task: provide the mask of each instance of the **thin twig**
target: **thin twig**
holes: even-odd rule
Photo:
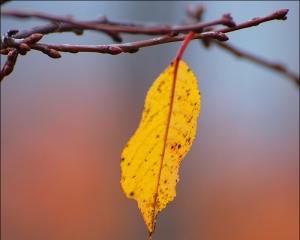
[[[228,39],[225,33],[259,25],[261,23],[273,20],[287,20],[288,9],[281,9],[265,17],[259,18],[255,18],[250,21],[236,25],[229,14],[224,14],[221,19],[205,23],[199,23],[182,26],[177,26],[173,27],[167,26],[153,26],[141,23],[129,22],[115,22],[107,20],[105,15],[95,21],[81,21],[75,20],[69,16],[65,17],[61,17],[38,12],[22,12],[11,10],[1,10],[1,15],[19,17],[23,18],[34,17],[43,19],[52,20],[52,22],[47,24],[22,31],[14,30],[9,30],[5,35],[1,37],[1,54],[7,54],[14,49],[18,49],[18,53],[24,55],[32,49],[40,51],[53,58],[61,58],[59,52],[68,52],[72,53],[85,52],[91,52],[106,53],[114,55],[124,52],[125,53],[136,53],[140,48],[173,42],[182,41],[185,39],[186,35],[177,36],[179,33],[191,31],[199,32],[192,39],[216,39],[220,41],[227,41]],[[101,45],[77,45],[37,43],[44,34],[68,31],[72,31],[80,35],[85,30],[92,30],[102,31],[110,35],[116,40],[120,41],[120,32],[136,34],[138,33],[151,35],[166,34],[162,36],[146,40],[121,44]],[[202,32],[204,28],[207,28],[218,24],[222,24],[229,27],[207,32]],[[192,14],[197,19],[201,19],[201,15],[204,9],[200,7]],[[282,67],[273,67],[279,71],[284,72]],[[286,72],[286,75],[291,77],[291,75]]]
[[[15,49],[8,53],[7,60],[4,65],[2,69],[1,70],[0,81],[1,83],[5,76],[7,76],[12,73],[13,70],[17,60],[18,56],[19,55],[17,50]]]
[[[40,33],[44,35],[47,34],[54,33],[73,32],[78,35],[82,35],[84,30],[76,28],[72,25],[65,23],[61,23],[53,21],[51,22],[40,26],[34,27],[26,30],[18,31],[15,35],[14,33],[13,38],[18,39],[29,37],[31,35],[35,33]]]
[[[254,55],[244,51],[240,50],[233,46],[226,43],[222,43],[217,41],[213,41],[210,39],[204,39],[201,41],[205,47],[209,47],[211,43],[213,43],[238,57],[247,59],[259,65],[261,65],[273,70],[277,71],[281,73],[294,81],[299,88],[300,86],[299,76],[289,71],[283,64],[270,62],[266,60]],[[186,21],[201,22],[202,16],[205,9],[204,5],[201,4],[196,6],[190,6],[192,5],[186,7],[186,11],[188,18]],[[250,21],[256,21],[257,25],[256,26],[262,22],[262,20],[265,21],[273,20],[274,18],[279,19],[285,20],[287,19],[286,15],[289,9],[282,9],[284,10],[279,10],[271,14],[264,18],[255,18]],[[250,23],[246,23],[240,24],[235,27],[229,30],[236,30],[246,26]],[[228,30],[224,30],[221,32],[229,32]],[[210,29],[211,31],[214,29]],[[220,31],[222,30],[217,30]]]
[[[265,17],[257,17],[247,22],[240,24],[235,27],[231,28],[227,28],[216,30],[216,31],[225,33],[234,31],[255,26],[257,26],[261,23],[273,20],[286,20],[287,18],[286,14],[288,13],[289,9],[280,9],[282,10],[277,10],[277,11]]]
[[[48,49],[54,49],[61,52],[77,53],[80,52],[89,52],[106,53],[114,55],[121,53],[135,53],[141,48],[162,44],[181,41],[185,39],[186,35],[176,36],[164,35],[164,36],[156,38],[145,40],[127,43],[122,44],[102,45],[80,45],[58,44],[47,44],[41,43],[29,44],[30,48],[44,52]],[[212,38],[217,39],[220,41],[225,41],[229,39],[225,34],[221,33],[211,32],[205,32],[207,33],[195,34],[193,39],[197,39]]]
[[[114,54],[118,54],[122,52],[127,52],[132,53],[137,52],[140,48],[145,47],[184,40],[185,36],[176,36],[164,35],[164,36],[156,38],[135,42],[122,44],[106,45],[80,45],[58,44],[59,45],[51,44],[46,44],[38,43],[29,45],[31,48],[45,52],[46,49],[54,49],[58,51],[74,53],[81,52],[93,52]],[[256,18],[251,21],[246,22],[235,26],[235,27],[229,14],[224,14],[222,18],[223,23],[225,22],[230,23],[232,27],[225,28],[221,30],[216,30],[213,32],[202,33],[194,35],[194,39],[212,38],[216,38],[224,41],[228,39],[226,35],[221,35],[221,33],[230,32],[233,30],[231,29],[238,30],[254,26],[267,21],[279,19],[285,20],[288,9],[283,9],[275,12],[271,14],[266,17],[260,18]],[[200,25],[203,30],[204,25],[206,27],[211,26],[212,22],[215,24],[221,22],[219,20],[208,23],[201,24],[197,24],[191,25],[198,30]],[[182,30],[193,30],[191,26],[181,26],[176,28]],[[166,29],[159,27],[154,27],[157,31]],[[1,44],[1,49],[5,47],[5,44]],[[175,28],[171,28],[173,32],[176,27]],[[7,48],[12,46],[6,45]],[[220,32],[220,35],[215,34]]]
[[[223,49],[224,49],[238,57],[247,59],[253,62],[279,72],[291,79],[295,82],[298,87],[300,87],[300,83],[299,76],[289,71],[286,67],[279,63],[273,63],[252,54],[240,50],[235,47],[232,46],[227,43],[223,43],[216,41],[210,41],[210,43],[214,43],[215,44]]]
[[[172,32],[175,33],[188,32],[192,30],[196,32],[202,31],[204,27],[214,26],[218,24],[234,27],[235,25],[232,19],[223,17],[223,18],[211,22],[195,24],[187,26],[177,26],[173,27],[169,26],[156,26],[152,27],[138,26],[126,26],[116,25],[108,25],[101,23],[96,22],[80,21],[76,20],[69,16],[65,17],[61,16],[57,16],[45,13],[30,11],[4,10],[1,10],[1,16],[10,16],[22,18],[36,18],[54,21],[59,22],[63,22],[71,24],[75,27],[91,30],[98,30],[107,32],[111,32],[137,34],[158,35],[167,34]]]

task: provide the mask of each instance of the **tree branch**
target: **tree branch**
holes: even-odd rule
[[[216,41],[212,41],[211,39],[203,39],[202,43],[203,43],[205,47],[209,47],[211,43],[215,44],[223,49],[224,49],[238,57],[244,58],[257,64],[279,72],[294,81],[299,88],[300,86],[300,82],[299,77],[295,74],[289,71],[283,64],[270,62],[252,54],[246,52],[238,49],[234,46]],[[192,21],[197,22],[201,21],[202,15],[205,9],[203,5],[199,5],[197,6],[187,6],[186,11],[189,19],[184,21]],[[255,18],[251,20],[251,26],[254,20],[257,24],[256,26],[262,22],[272,20],[275,18],[279,20],[285,20],[287,19],[286,15],[289,9],[283,9],[271,14],[264,18]],[[250,23],[246,23],[240,24],[234,28],[228,30],[238,29],[237,28],[241,29],[241,27],[245,27]],[[223,32],[228,32],[225,28]]]
[[[7,60],[2,69],[1,70],[0,83],[4,78],[4,77],[9,75],[13,70],[17,60],[18,55],[18,51],[15,49],[8,53]]]
[[[205,23],[201,23],[185,26],[148,26],[139,24],[131,23],[131,24],[119,22],[111,22],[107,20],[103,19],[102,21],[79,21],[74,19],[70,16],[65,17],[61,16],[57,16],[39,12],[31,12],[12,10],[1,10],[1,15],[6,16],[11,16],[21,18],[37,18],[49,20],[62,23],[67,23],[73,26],[73,28],[88,30],[98,30],[106,33],[112,36],[115,41],[120,42],[122,40],[118,34],[121,33],[140,34],[155,35],[159,35],[171,33],[175,35],[183,32],[187,32],[191,31],[200,32],[206,27],[214,26],[219,24],[224,25],[230,27],[234,27],[235,23],[228,14],[224,15],[221,19],[210,22]],[[20,38],[17,34],[14,38]]]
[[[52,22],[26,30],[21,31],[15,30],[9,30],[5,35],[1,37],[1,54],[10,55],[10,60],[8,59],[1,72],[1,80],[13,70],[17,57],[12,61],[11,55],[19,54],[24,55],[32,49],[40,51],[53,58],[61,58],[60,52],[67,52],[71,53],[86,52],[108,53],[114,55],[122,53],[135,53],[141,48],[184,40],[186,36],[178,34],[192,31],[197,32],[192,39],[215,39],[219,41],[227,41],[228,38],[225,33],[239,30],[259,25],[261,23],[273,20],[287,20],[288,9],[282,9],[263,17],[258,17],[246,22],[236,25],[229,13],[225,14],[218,20],[205,23],[201,23],[197,22],[189,25],[177,26],[156,25],[144,23],[115,21],[108,20],[105,16],[93,21],[80,21],[76,20],[70,16],[57,16],[39,12],[27,12],[12,10],[1,10],[1,15],[22,18],[37,18],[51,20]],[[79,45],[38,43],[44,34],[48,34],[60,32],[75,32],[78,36],[82,34],[84,30],[94,30],[101,31],[111,36],[115,41],[119,42],[123,41],[119,33],[124,33],[154,35],[165,35],[155,38],[135,42],[105,45]],[[294,80],[299,87],[299,78],[285,69],[282,65],[269,63],[261,59],[239,51],[228,45],[222,44],[216,41],[210,41],[238,56],[243,57],[255,62],[283,73]],[[197,21],[201,21],[201,16],[205,8],[201,5],[195,8],[187,8],[188,15]],[[202,30],[220,24],[228,27],[212,31]],[[11,71],[4,70],[8,65]]]
[[[295,84],[299,87],[300,87],[300,82],[299,77],[295,74],[289,71],[283,64],[270,62],[266,60],[254,55],[238,49],[227,43],[223,43],[215,41],[208,41],[211,43],[215,44],[225,50],[235,55],[236,57],[243,58],[247,59],[255,63],[276,71],[281,73],[294,81]]]
[[[277,12],[272,13],[265,17],[256,17],[251,20],[244,23],[242,23],[236,26],[231,28],[227,28],[216,30],[217,32],[221,32],[226,33],[238,30],[245,28],[254,27],[252,26],[257,26],[261,23],[274,20],[286,20],[287,18],[287,16],[286,16],[289,10],[290,9],[282,9],[280,10],[275,11]]]
[[[54,49],[58,51],[74,53],[83,52],[90,52],[107,53],[115,55],[124,52],[132,53],[137,52],[139,48],[178,41],[182,41],[186,36],[175,36],[178,32],[191,31],[202,31],[203,28],[212,26],[216,24],[221,24],[229,26],[229,27],[222,29],[204,33],[196,34],[193,39],[214,38],[225,42],[228,38],[224,33],[238,30],[259,25],[260,23],[272,20],[285,20],[288,9],[281,9],[265,17],[259,18],[255,18],[251,21],[250,21],[236,25],[229,14],[224,14],[221,19],[206,23],[201,23],[185,26],[170,27],[168,26],[162,26],[143,28],[145,27],[130,27],[108,26],[85,22],[67,19],[67,17],[57,17],[37,12],[33,12],[31,16],[28,12],[23,13],[16,11],[3,11],[1,12],[8,16],[27,17],[38,17],[53,20],[62,20],[74,25],[74,27],[83,27],[87,25],[94,28],[102,31],[104,29],[110,32],[114,32],[118,31],[130,33],[143,33],[149,34],[168,33],[171,35],[165,35],[161,37],[130,43],[109,45],[90,45],[48,44],[35,43],[28,45],[33,49],[39,50],[45,53],[49,50],[46,49]],[[45,29],[44,33],[54,32],[57,31],[56,23],[52,23],[51,27],[47,28],[48,25],[44,25]],[[37,27],[32,29],[25,34],[24,31],[14,34],[13,39],[36,31],[40,29]],[[1,48],[13,47],[3,40],[2,39]]]
[[[80,45],[58,44],[47,44],[41,43],[29,44],[30,48],[41,51],[45,53],[49,49],[54,49],[61,52],[77,53],[80,52],[89,52],[106,53],[114,55],[122,53],[135,53],[141,48],[162,44],[180,41],[183,41],[187,35],[176,36],[164,35],[164,36],[156,38],[145,40],[127,43],[122,44],[102,45]],[[225,41],[229,39],[225,34],[221,33],[213,32],[204,32],[206,33],[196,34],[193,39],[213,38],[221,41]]]

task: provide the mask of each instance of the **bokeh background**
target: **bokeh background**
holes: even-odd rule
[[[135,201],[126,199],[120,187],[120,155],[123,148],[139,124],[145,96],[152,83],[173,59],[181,43],[172,43],[142,49],[134,54],[123,54],[115,56],[94,53],[62,54],[62,59],[54,60],[39,52],[31,51],[25,56],[19,56],[14,72],[1,83],[1,240],[65,240],[148,239],[148,233]],[[206,49],[197,41],[192,41],[188,47],[183,58],[195,72],[202,96],[202,108],[198,123],[197,137],[192,148],[181,165],[177,196],[158,216],[154,240],[214,240],[218,239],[227,240],[299,240],[299,90],[294,83],[279,73],[237,58],[217,47]],[[223,13],[230,12],[237,23],[244,22],[258,16],[265,16],[279,9],[290,8],[287,21],[274,21],[228,34],[230,43],[242,49],[274,61],[282,62],[292,71],[299,75],[299,1],[249,2],[216,2],[206,1],[205,21],[218,19]],[[4,5],[1,9],[14,9],[35,10],[60,15],[71,14],[78,20],[92,20],[102,14],[113,20],[131,20],[178,25],[185,16],[184,6],[188,4],[197,4],[201,2],[151,2],[25,1],[13,1]],[[46,35],[40,42],[80,44],[112,44],[112,40],[104,34],[95,32],[85,32],[82,37],[70,33]],[[47,22],[37,19],[16,19],[1,16],[1,36],[9,29],[27,29]],[[136,41],[149,38],[149,36],[123,34],[124,42]],[[1,55],[1,67],[7,59]]]

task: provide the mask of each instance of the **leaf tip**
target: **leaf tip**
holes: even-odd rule
[[[153,230],[151,233],[149,230],[149,240],[151,240],[153,236],[153,232],[154,234]]]

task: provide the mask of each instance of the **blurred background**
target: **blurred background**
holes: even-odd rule
[[[126,199],[120,187],[120,155],[123,148],[138,126],[146,94],[152,83],[174,58],[181,43],[173,43],[140,49],[136,54],[109,55],[92,53],[62,53],[62,59],[52,59],[40,52],[32,51],[25,56],[19,56],[14,72],[1,83],[1,240],[51,240],[148,239],[148,233],[135,201]],[[198,41],[192,41],[182,57],[190,66],[198,79],[202,98],[202,108],[198,122],[197,137],[190,151],[180,166],[180,181],[177,187],[177,197],[158,216],[154,240],[214,240],[218,239],[227,240],[299,240],[299,88],[289,79],[276,72],[235,57],[216,46],[206,50]],[[219,19],[223,13],[230,12],[237,23],[268,15],[279,9],[286,8],[290,9],[287,21],[274,21],[228,34],[229,42],[239,48],[273,61],[284,63],[290,70],[299,75],[299,1],[247,2],[218,2],[206,1],[205,21]],[[35,10],[58,15],[72,14],[77,20],[93,20],[103,14],[112,20],[131,20],[178,25],[185,17],[185,5],[190,4],[195,5],[202,2],[129,2],[67,1],[12,1],[2,6],[1,9]],[[81,37],[72,33],[54,34],[44,37],[40,42],[79,44],[112,44],[112,40],[103,33],[88,31]],[[48,22],[36,19],[16,19],[1,16],[1,35],[10,29],[27,29]],[[124,42],[152,38],[148,36],[123,34]],[[1,56],[2,67],[7,56]]]

